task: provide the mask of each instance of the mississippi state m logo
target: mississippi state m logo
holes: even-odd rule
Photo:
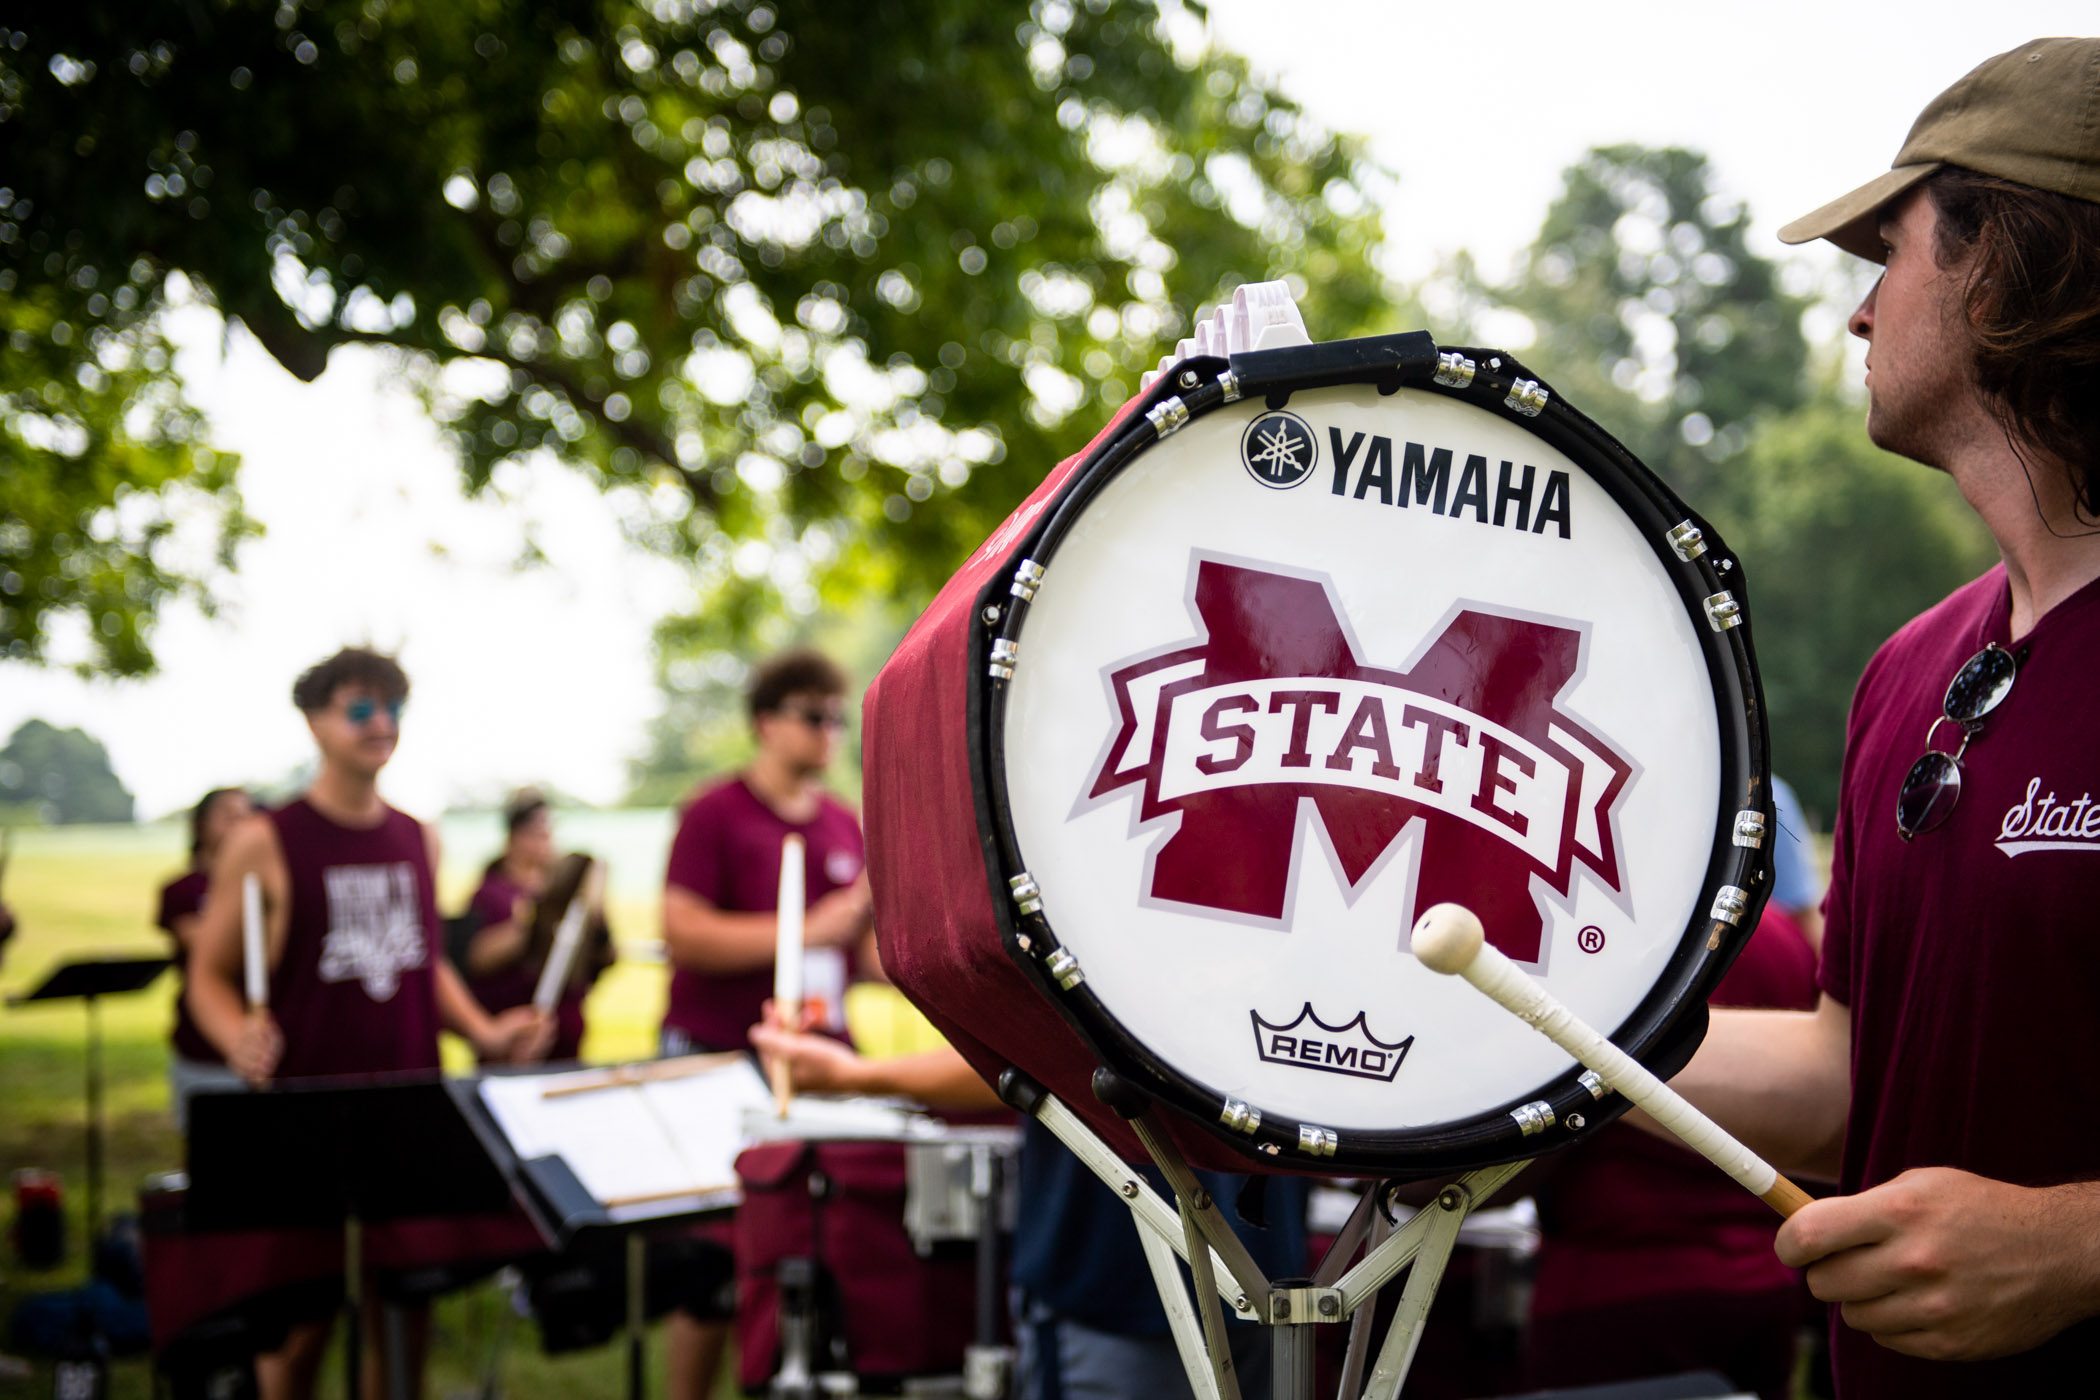
[[[1405,827],[1420,819],[1414,910],[1445,900],[1463,901],[1480,915],[1493,943],[1518,962],[1538,963],[1545,918],[1531,887],[1535,877],[1565,899],[1579,864],[1625,902],[1613,815],[1634,771],[1629,759],[1557,706],[1581,670],[1583,635],[1578,626],[1460,607],[1401,672],[1365,664],[1324,582],[1213,559],[1198,559],[1192,604],[1206,639],[1121,666],[1108,674],[1120,722],[1090,783],[1088,800],[1138,786],[1140,823],[1179,814],[1179,825],[1154,853],[1144,896],[1193,912],[1282,923],[1286,921],[1302,799],[1310,799],[1349,891],[1355,892]]]

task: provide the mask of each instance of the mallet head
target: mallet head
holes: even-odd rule
[[[1484,943],[1484,930],[1477,916],[1463,905],[1447,902],[1432,906],[1419,917],[1412,931],[1412,950],[1420,962],[1437,972],[1449,975],[1461,974],[1473,961]]]

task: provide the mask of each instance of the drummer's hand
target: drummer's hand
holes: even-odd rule
[[[1805,1268],[1814,1296],[1841,1305],[1844,1321],[1892,1350],[1934,1360],[1981,1359],[2025,1352],[2100,1309],[2100,1185],[2085,1183],[2043,1188],[2018,1187],[1949,1168],[1922,1168],[1854,1196],[1829,1198],[1806,1205],[1780,1228],[1776,1248],[1783,1263]]]
[[[753,1026],[748,1034],[770,1077],[775,1062],[787,1062],[796,1092],[833,1093],[858,1093],[867,1062],[852,1049],[829,1037],[791,1032],[763,1023]]]
[[[868,878],[864,872],[854,883],[824,895],[809,908],[805,923],[805,945],[811,947],[848,947],[866,931],[871,921],[872,899]]]
[[[521,1063],[543,1060],[552,1046],[557,1028],[555,1018],[530,1004],[507,1009],[490,1017],[486,1043],[478,1048],[486,1059]]]
[[[806,1000],[799,1004],[797,1014],[792,1025],[775,999],[768,998],[763,1002],[761,1024],[770,1029],[792,1033],[810,1031],[816,1028],[822,1019],[822,1006]]]
[[[228,1064],[249,1084],[259,1086],[266,1084],[273,1074],[282,1056],[284,1043],[281,1031],[267,1010],[257,1009],[250,1012],[243,1024],[243,1028],[228,1057]]]

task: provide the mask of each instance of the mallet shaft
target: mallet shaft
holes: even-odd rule
[[[1790,1216],[1812,1198],[1634,1059],[1587,1024],[1497,949],[1481,940],[1468,957],[1461,939],[1433,950],[1424,945],[1433,919],[1461,915],[1478,930],[1477,918],[1458,907],[1441,905],[1425,914],[1417,926],[1417,945],[1425,964],[1440,972],[1456,973],[1554,1042],[1684,1142],[1784,1216]]]

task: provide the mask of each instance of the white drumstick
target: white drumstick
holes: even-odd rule
[[[246,998],[252,1013],[266,1008],[268,997],[268,974],[262,893],[258,874],[250,873],[243,876],[242,894],[244,977]]]
[[[799,1029],[804,955],[805,875],[805,851],[803,837],[792,833],[783,838],[777,913],[777,934],[774,982],[774,1002],[782,1023],[790,1029]],[[785,1059],[774,1062],[773,1086],[777,1115],[785,1118],[792,1087],[789,1068]]]
[[[532,999],[534,1006],[542,1013],[551,1014],[555,1011],[582,945],[585,926],[597,891],[601,866],[593,862],[585,878],[579,885],[558,927]]]
[[[1436,972],[1460,976],[1544,1035],[1649,1114],[1693,1150],[1700,1153],[1783,1216],[1790,1216],[1813,1199],[1636,1061],[1589,1026],[1486,941],[1479,919],[1462,905],[1444,902],[1424,912],[1413,929],[1412,944],[1417,959]]]

